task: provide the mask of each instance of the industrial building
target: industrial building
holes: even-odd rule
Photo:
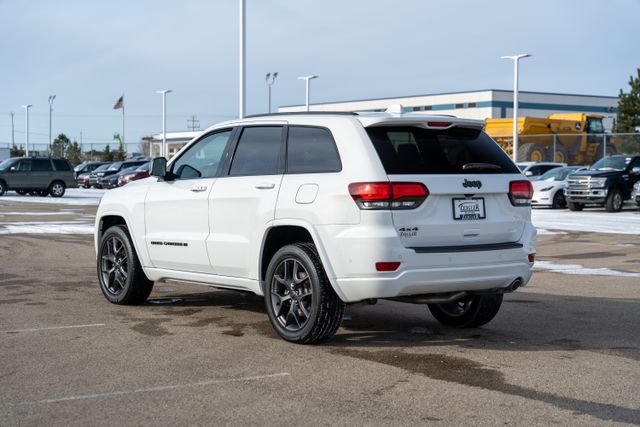
[[[309,106],[311,111],[383,111],[392,105],[401,104],[406,112],[417,111],[438,114],[454,115],[463,118],[479,119],[512,117],[513,111],[513,91],[505,90],[488,89],[483,90],[433,94],[345,101],[321,103],[313,103]],[[519,116],[545,117],[553,113],[563,113],[580,112],[600,114],[604,116],[604,125],[607,130],[611,130],[617,111],[618,98],[611,96],[601,96],[523,91],[519,91]],[[292,112],[305,110],[305,104],[279,107],[278,112]]]

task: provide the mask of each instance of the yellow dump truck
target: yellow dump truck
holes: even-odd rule
[[[604,148],[604,129],[601,115],[581,113],[550,114],[547,118],[529,117],[518,117],[518,161],[551,161],[564,162],[572,164],[590,164],[596,159],[602,156]],[[485,130],[493,139],[497,141],[508,154],[512,156],[513,144],[513,118],[487,119],[485,123]],[[606,145],[607,154],[615,154],[615,147],[610,144]]]

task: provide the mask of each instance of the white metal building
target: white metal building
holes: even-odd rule
[[[404,111],[423,111],[435,114],[448,114],[463,118],[479,119],[512,117],[513,91],[489,89],[484,90],[399,97],[357,100],[311,104],[310,111],[383,111],[390,106],[396,104],[402,104]],[[618,97],[519,91],[519,116],[545,117],[553,113],[565,113],[580,112],[601,114],[605,117],[604,122],[606,129],[611,129],[617,111]],[[285,112],[304,111],[306,105],[280,106],[278,112]]]

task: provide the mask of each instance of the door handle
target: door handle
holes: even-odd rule
[[[196,185],[191,188],[192,193],[193,192],[201,192],[207,190],[207,186],[203,185]]]
[[[275,185],[274,183],[262,183],[255,185],[255,188],[258,189],[272,189],[276,186]]]

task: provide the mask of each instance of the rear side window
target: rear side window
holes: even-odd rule
[[[70,165],[69,164],[66,160],[60,159],[54,159],[53,162],[54,166],[57,171],[70,171],[71,169]]]
[[[378,154],[387,174],[466,174],[489,173],[519,173],[518,169],[501,148],[487,135],[479,129],[456,127],[441,130],[427,129],[415,126],[384,126],[368,128],[366,130]],[[463,166],[471,163],[486,163],[498,166],[500,170],[480,169],[473,169],[463,170]]]
[[[279,162],[282,144],[282,136],[283,128],[279,126],[273,126],[271,127],[250,127],[244,128],[240,137],[232,162],[230,172],[230,176],[263,175],[273,175],[279,173]]]
[[[293,174],[306,173],[339,172],[341,168],[340,158],[333,137],[328,129],[313,127],[291,126],[288,129],[287,162],[287,173]]]
[[[53,171],[52,167],[51,162],[49,159],[32,159],[32,164],[31,171],[34,172],[38,172]]]

